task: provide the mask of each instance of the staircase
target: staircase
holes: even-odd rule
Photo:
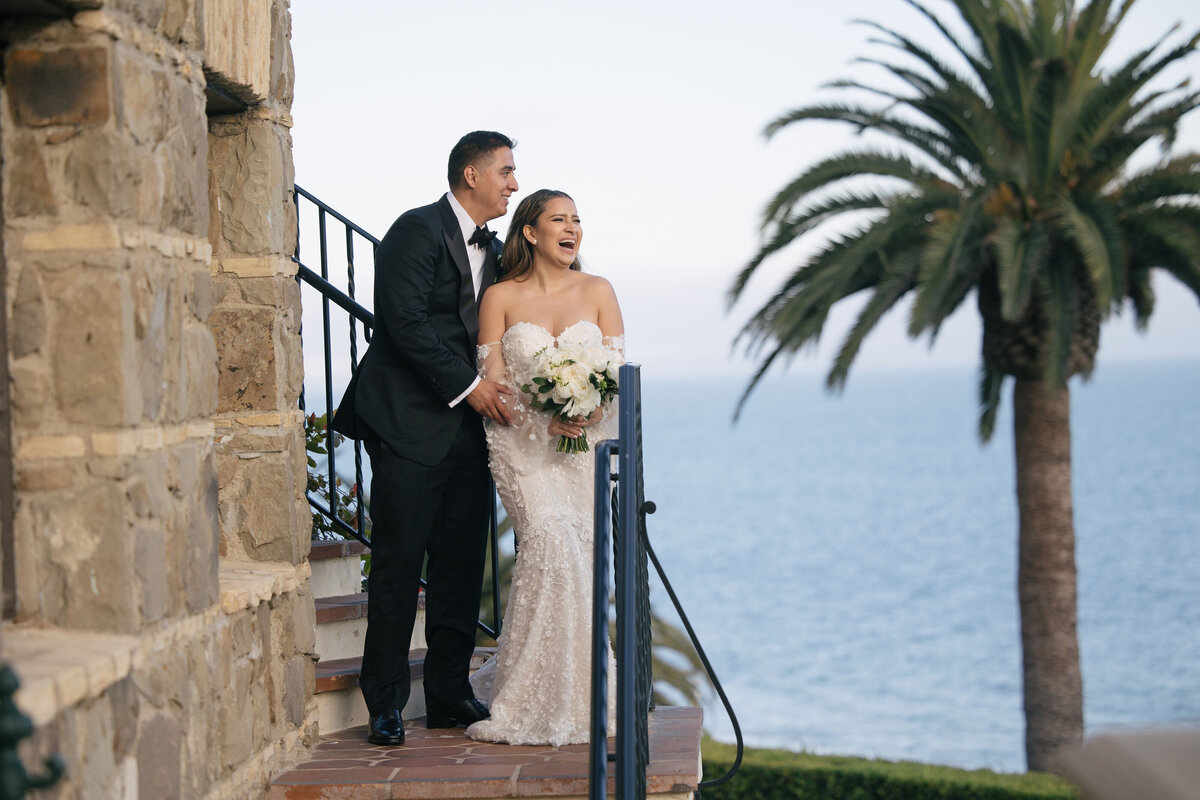
[[[314,542],[310,554],[312,573],[310,587],[315,598],[316,616],[316,646],[319,659],[316,669],[316,690],[321,732],[329,735],[368,723],[368,713],[359,688],[359,675],[367,618],[367,595],[362,591],[361,556],[368,551],[362,543],[347,540]],[[424,716],[423,681],[423,660],[426,644],[424,637],[424,594],[422,590],[410,649],[411,697],[402,714],[406,720]],[[494,648],[480,648],[473,659],[472,671],[479,668],[494,652]]]
[[[502,745],[475,742],[465,737],[463,729],[425,729],[422,678],[424,647],[424,596],[420,600],[411,649],[412,694],[403,714],[408,735],[403,747],[377,747],[366,742],[367,711],[357,684],[366,620],[366,594],[361,592],[361,558],[367,547],[355,541],[314,542],[310,554],[312,573],[310,587],[316,599],[317,643],[316,691],[321,738],[310,759],[279,775],[271,784],[267,800],[387,800],[391,798],[502,798],[539,796],[569,798],[587,796],[589,756],[587,745],[572,745],[558,748]],[[647,772],[647,794],[662,800],[683,800],[694,795],[700,774],[701,709],[692,708],[659,708],[650,714],[650,762]],[[478,648],[471,667],[474,671],[495,653],[494,648]],[[614,770],[609,766],[610,791]]]

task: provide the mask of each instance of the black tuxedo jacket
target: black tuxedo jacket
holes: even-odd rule
[[[473,287],[467,251],[458,221],[445,195],[436,203],[407,211],[395,221],[375,251],[374,328],[370,346],[354,374],[333,420],[332,429],[352,438],[379,437],[401,456],[429,466],[444,459],[462,424],[481,425],[481,418],[464,399],[452,409],[448,404],[465,391],[477,375],[475,354],[478,331],[478,298]],[[486,251],[480,292],[495,280],[501,243],[495,239]]]

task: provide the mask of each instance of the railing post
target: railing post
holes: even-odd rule
[[[595,573],[593,582],[591,723],[589,745],[589,796],[591,800],[605,800],[607,786],[607,709],[608,687],[607,681],[608,661],[608,564],[609,532],[611,525],[611,457],[618,447],[615,440],[606,440],[595,444],[594,519],[594,545],[593,564]]]
[[[647,701],[643,675],[649,666],[649,643],[642,635],[642,604],[648,604],[648,588],[638,578],[645,573],[645,556],[640,547],[641,500],[639,493],[642,464],[640,426],[640,366],[626,363],[620,369],[618,504],[619,539],[617,548],[616,605],[618,633],[615,656],[618,664],[617,685],[617,760],[616,779],[619,798],[640,798],[645,796],[645,767],[648,762]]]

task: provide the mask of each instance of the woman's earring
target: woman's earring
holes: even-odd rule
[[[535,240],[531,240],[531,244],[534,246],[538,245],[537,244],[537,241]]]

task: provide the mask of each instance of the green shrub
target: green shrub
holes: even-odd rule
[[[725,785],[702,791],[702,800],[1074,800],[1079,797],[1078,790],[1064,780],[1044,773],[1008,774],[982,770],[971,771],[913,762],[897,762],[838,756],[823,756],[779,750],[747,749],[739,773]],[[711,780],[724,775],[733,762],[736,750],[733,745],[716,742],[706,737],[702,749],[704,779]]]

